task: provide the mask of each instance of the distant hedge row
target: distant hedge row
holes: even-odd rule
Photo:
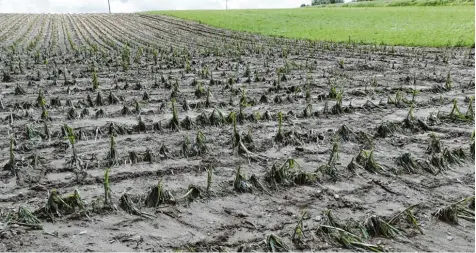
[[[312,3],[313,7],[315,5],[332,4],[340,3],[344,3],[344,0],[313,0]]]

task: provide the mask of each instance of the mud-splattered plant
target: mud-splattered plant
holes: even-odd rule
[[[46,105],[46,100],[44,96],[43,91],[40,89],[38,93],[37,101],[37,105],[40,107],[42,107]]]
[[[471,139],[470,148],[471,157],[474,158],[475,156],[475,131],[474,129],[471,135]]]
[[[429,146],[427,148],[427,152],[431,154],[437,153],[441,153],[442,149],[440,141],[436,135],[437,134],[432,133],[430,136],[431,138]]]
[[[105,171],[103,182],[104,192],[104,204],[106,205],[110,205],[112,204],[111,191],[109,182],[109,178],[110,168],[107,168]]]
[[[455,98],[453,101],[453,105],[452,109],[450,113],[450,118],[453,119],[463,118],[464,120],[464,115],[462,115],[459,109],[457,104],[457,100]]]
[[[134,99],[134,101],[135,113],[139,115],[141,113],[141,109],[140,105],[138,101]]]
[[[312,104],[308,104],[304,110],[303,113],[303,117],[307,118],[312,116]]]
[[[97,90],[99,88],[99,84],[97,72],[93,72],[92,79],[92,88],[93,90]]]
[[[121,196],[120,201],[120,207],[129,214],[136,215],[148,218],[156,218],[156,216],[142,212],[136,207],[134,203],[131,199],[128,193],[125,193]]]
[[[283,142],[284,140],[284,136],[282,128],[282,124],[283,118],[282,112],[279,112],[278,115],[278,132],[276,136],[275,137],[275,141],[278,142]]]
[[[104,100],[100,91],[98,91],[97,94],[96,99],[96,103],[95,101],[96,106],[103,106],[104,104]]]
[[[63,198],[64,202],[67,204],[71,207],[71,212],[80,211],[84,211],[85,207],[85,204],[78,190],[76,188],[73,193]]]
[[[237,129],[236,117],[236,113],[235,112],[231,112],[229,118],[231,118],[233,126],[232,142],[233,148],[238,146],[241,140],[240,134],[239,133]]]
[[[111,167],[119,164],[117,151],[116,148],[116,144],[115,139],[113,135],[111,135],[110,138],[110,148],[107,157],[107,166]]]
[[[417,219],[411,210],[418,206],[418,203],[417,205],[413,205],[398,213],[394,216],[388,221],[388,224],[394,226],[397,222],[403,218],[403,219],[407,221],[407,223],[417,230],[422,234],[424,234],[422,229],[421,228]]]
[[[369,172],[375,173],[379,173],[383,171],[385,171],[384,170],[381,165],[379,165],[376,161],[374,157],[374,152],[372,149],[371,151],[361,150],[359,154],[356,159],[356,162]]]
[[[49,216],[51,220],[54,220],[55,215],[56,216],[60,216],[66,212],[66,210],[70,210],[71,208],[62,198],[58,193],[56,189],[53,189],[50,193],[45,207],[43,209],[44,213]]]
[[[200,156],[204,154],[208,153],[208,148],[206,144],[206,138],[204,134],[200,131],[198,131],[196,136],[194,148],[194,152],[195,154]]]
[[[43,227],[40,220],[33,214],[27,209],[24,207],[19,207],[17,212],[16,217],[13,218],[15,224],[26,226],[33,229],[42,229]]]
[[[176,202],[175,198],[173,196],[169,191],[164,189],[163,185],[161,183],[161,179],[156,186],[152,187],[148,194],[144,204],[148,207],[157,207],[162,204],[175,204]]]
[[[445,87],[446,91],[450,91],[451,90],[453,86],[452,87],[452,82],[450,73],[448,71],[447,77],[445,83]]]
[[[325,174],[329,176],[334,180],[338,179],[338,174],[337,170],[336,165],[339,159],[339,143],[335,142],[332,149],[329,159],[327,163],[319,167],[318,170]]]
[[[15,95],[22,95],[26,94],[26,91],[18,84],[17,84],[14,91]]]
[[[180,124],[177,111],[175,105],[175,99],[172,99],[172,119],[171,119],[169,124],[169,128],[173,130],[180,130]]]
[[[457,202],[443,207],[439,209],[435,212],[432,215],[439,219],[439,220],[455,224],[459,224],[459,219],[461,218],[473,222],[475,221],[474,205],[475,197],[471,196],[472,197],[465,198]]]
[[[14,149],[15,141],[13,137],[13,136],[10,137],[9,152],[9,162],[4,166],[4,170],[7,170],[11,172],[12,174],[16,175],[17,171],[17,168],[15,158]]]
[[[330,210],[325,210],[323,213],[323,218],[318,228],[317,232],[325,237],[338,243],[345,248],[357,251],[382,252],[384,252],[384,250],[381,246],[375,245],[365,242],[364,238],[358,235],[350,229],[348,225],[344,225],[333,216]],[[361,230],[366,233],[365,228],[361,227]]]
[[[410,153],[404,153],[404,154],[400,156],[396,159],[396,163],[400,166],[404,168],[408,173],[415,173],[420,167],[419,163],[415,160],[413,155]]]
[[[335,98],[336,100],[336,104],[331,108],[331,112],[334,114],[342,114],[344,111],[342,105],[343,94],[343,90],[342,90],[338,92],[337,93]]]
[[[473,96],[472,95],[469,99],[468,103],[468,107],[467,111],[465,115],[466,119],[470,120],[468,121],[473,121],[475,117],[475,113],[474,108],[473,106],[475,97]]]
[[[272,234],[266,237],[266,246],[268,251],[271,252],[289,252],[290,250],[290,249],[282,240],[282,239]]]
[[[71,165],[69,166],[76,166],[79,168],[81,168],[81,161],[78,156],[76,150],[75,145],[76,141],[76,137],[74,133],[73,129],[66,124],[64,124],[64,129],[66,136],[66,137],[70,144],[73,152],[71,160],[69,164]]]
[[[185,136],[181,146],[182,146],[181,149],[182,154],[186,159],[189,156],[191,147],[189,146],[191,145],[190,140],[188,136]]]
[[[364,220],[362,226],[365,230],[363,230],[367,238],[368,236],[379,237],[392,238],[401,235],[401,233],[398,229],[391,225],[387,222],[381,217],[376,215],[371,215]]]
[[[304,233],[305,228],[304,223],[304,219],[307,215],[307,211],[303,210],[300,218],[294,230],[294,232],[292,238],[293,242],[302,242],[305,236]]]
[[[239,166],[235,172],[235,178],[233,184],[233,189],[237,192],[241,193],[252,192],[252,186],[253,186],[246,178],[246,177],[241,174],[241,167]]]
[[[49,115],[45,104],[42,104],[41,107],[42,111],[41,115],[41,119],[46,121],[47,119],[48,121],[49,116],[47,115]]]
[[[181,199],[185,199],[189,202],[193,202],[195,199],[199,198],[203,198],[204,196],[204,195],[201,189],[197,186],[193,185],[189,185],[188,189],[186,193]]]
[[[411,101],[413,104],[416,103],[416,96],[421,92],[415,89],[413,89],[412,92],[412,99]]]
[[[213,181],[212,176],[213,178],[213,168],[210,166],[207,170],[207,183],[206,192],[209,193],[210,193],[211,187]]]
[[[304,172],[300,167],[300,165],[293,159],[288,159],[280,166],[278,166],[277,163],[274,163],[270,171],[267,172],[265,176],[266,181],[273,187],[276,189],[280,185],[287,186],[295,184],[300,185],[310,184],[310,183],[314,182],[317,178],[316,174]]]

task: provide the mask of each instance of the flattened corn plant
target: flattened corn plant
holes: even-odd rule
[[[442,221],[454,224],[459,224],[459,218],[464,219],[474,223],[475,219],[474,205],[475,197],[471,196],[461,200],[457,202],[443,207],[432,213],[433,216]]]
[[[136,215],[148,218],[156,218],[156,216],[151,214],[145,213],[141,211],[138,209],[128,193],[123,193],[123,194],[120,199],[120,204],[119,206],[125,211],[130,214],[135,215]]]
[[[225,119],[222,113],[222,112],[215,108],[214,109],[211,114],[209,118],[209,121],[212,126],[220,126],[224,124],[225,123]]]
[[[419,231],[422,234],[424,234],[419,222],[412,211],[414,208],[418,207],[418,204],[409,207],[393,216],[388,222],[388,224],[392,225],[396,225],[397,223],[403,219],[415,229]]]
[[[383,122],[377,127],[375,136],[377,137],[384,138],[392,136],[392,135],[400,129],[399,124],[396,124],[388,122]]]
[[[277,163],[274,163],[271,169],[265,174],[265,179],[270,185],[276,189],[278,188],[278,185],[288,186],[296,184],[298,185],[311,184],[317,180],[317,175],[314,173],[308,173],[302,170],[297,162],[293,159],[288,159],[280,166],[278,166]]]
[[[14,91],[15,95],[22,95],[26,94],[26,91],[18,84],[17,84]]]
[[[344,124],[337,130],[335,135],[342,141],[345,142],[352,141],[356,141],[358,138],[356,134],[348,127]]]
[[[199,198],[201,199],[205,197],[205,195],[202,190],[197,186],[192,184],[190,185],[189,185],[188,189],[185,195],[180,198],[183,199],[187,200],[188,203],[192,202],[196,199]]]
[[[162,145],[159,150],[159,154],[161,159],[167,159],[171,157],[169,150],[165,145],[166,144],[162,144]]]
[[[135,151],[129,151],[127,160],[126,161],[128,160],[130,164],[136,164],[140,162],[141,160],[138,155]]]
[[[332,149],[328,162],[326,164],[322,165],[318,168],[318,171],[329,176],[332,180],[337,180],[338,176],[338,172],[336,166],[337,161],[338,163],[339,157],[339,143],[335,142]]]
[[[375,215],[370,215],[363,221],[361,225],[362,233],[363,233],[365,238],[374,237],[378,237],[393,238],[397,237],[402,236],[402,234],[400,230],[386,222],[382,217]]]
[[[338,244],[347,249],[358,251],[382,252],[386,251],[380,246],[376,245],[365,242],[366,238],[357,234],[357,233],[350,229],[350,224],[345,225],[340,221],[335,218],[332,214],[330,210],[324,210],[322,220],[319,225],[316,232],[320,236],[325,240],[330,243]]]
[[[132,111],[124,104],[122,109],[121,111],[122,115],[131,115],[132,113]]]
[[[16,214],[9,223],[11,224],[15,224],[28,227],[34,229],[42,229],[43,227],[40,220],[32,213],[27,209],[26,208],[21,206],[22,207],[19,207],[17,212]]]
[[[64,202],[70,206],[71,207],[71,211],[72,213],[77,212],[84,215],[88,216],[86,209],[85,203],[82,198],[78,190],[76,188],[73,193],[63,198]]]
[[[304,234],[306,228],[305,227],[304,220],[307,216],[307,211],[303,210],[301,214],[301,216],[297,223],[293,233],[292,240],[295,243],[303,243],[306,236],[305,237],[305,232]]]
[[[63,197],[60,196],[56,189],[53,189],[49,194],[46,205],[35,212],[35,214],[48,217],[53,221],[55,220],[55,217],[60,217],[66,215],[72,214],[78,211],[84,211],[85,206],[83,201],[80,195],[78,190],[75,190],[73,194]]]
[[[109,104],[118,104],[120,101],[118,97],[112,93],[112,90],[111,90],[108,96],[108,100]]]
[[[272,234],[266,237],[266,247],[269,252],[289,252],[290,250],[290,249],[282,240],[282,239]]]
[[[241,166],[239,166],[235,172],[235,178],[233,184],[233,188],[236,192],[240,193],[244,193],[249,192],[250,194],[253,190],[253,186],[246,178],[246,177],[241,174]]]
[[[306,118],[311,117],[312,115],[312,104],[308,104],[304,110],[303,113],[303,117]]]
[[[469,100],[468,108],[466,113],[462,113],[459,108],[458,106],[457,99],[453,99],[453,105],[452,109],[450,113],[446,115],[442,114],[438,114],[439,117],[443,119],[448,119],[452,121],[475,122],[474,121],[474,116],[475,116],[473,104],[474,104],[474,96],[471,96]]]
[[[151,164],[155,162],[156,160],[155,154],[153,152],[150,148],[147,148],[144,155],[142,160],[145,162],[149,162]]]
[[[204,134],[200,131],[198,131],[195,139],[195,143],[193,148],[194,154],[200,156],[208,153],[209,151],[209,150],[206,144],[206,138]]]
[[[415,160],[414,156],[410,153],[405,153],[398,157],[397,157],[396,161],[397,165],[401,166],[404,169],[409,173],[411,174],[414,173],[421,168],[421,165]]]
[[[182,155],[186,158],[189,156],[191,148],[191,144],[190,140],[188,136],[184,136],[184,140],[182,141],[181,150]]]
[[[365,150],[361,150],[359,154],[356,158],[355,161],[366,170],[373,173],[380,173],[385,171],[385,170],[382,166],[377,163],[374,157],[374,151],[372,150],[369,151]]]
[[[429,146],[427,148],[427,152],[430,154],[441,153],[442,150],[440,141],[436,135],[437,134],[432,133],[430,136],[431,138]]]
[[[146,132],[147,128],[145,122],[143,121],[141,116],[138,117],[138,122],[136,126],[135,125],[135,130],[140,133],[142,132]]]

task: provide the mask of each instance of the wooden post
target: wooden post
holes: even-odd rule
[[[111,13],[110,2],[110,0],[108,0],[109,13]]]

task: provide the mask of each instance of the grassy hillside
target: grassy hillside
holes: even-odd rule
[[[340,4],[328,5],[318,5],[312,7],[390,7],[413,6],[459,6],[470,5],[474,6],[475,2],[474,0],[371,0],[373,1],[368,1],[352,2]]]
[[[428,7],[414,6],[398,7],[350,8],[308,8],[261,10],[233,10],[179,11],[154,11],[149,13],[170,15],[181,18],[198,21],[202,23],[218,27],[267,35],[318,40],[349,41],[349,36],[352,41],[369,44],[374,43],[382,43],[390,45],[421,46],[439,47],[446,46],[474,46],[475,29],[474,24],[475,13],[473,5],[462,6]]]

